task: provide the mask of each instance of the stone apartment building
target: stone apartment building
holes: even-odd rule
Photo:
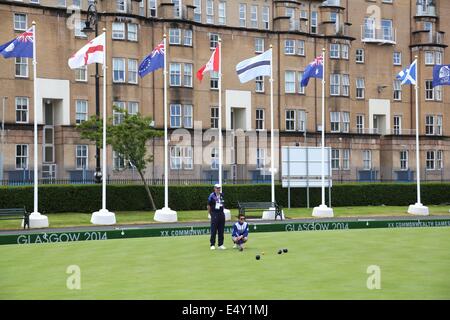
[[[167,34],[168,129],[171,137],[169,179],[216,180],[218,169],[218,148],[212,137],[217,134],[218,119],[218,74],[207,75],[201,83],[195,76],[197,70],[207,62],[220,38],[222,42],[222,123],[224,139],[224,179],[270,181],[270,83],[267,77],[241,84],[234,69],[237,63],[273,48],[273,80],[274,123],[276,140],[275,168],[279,168],[282,146],[320,146],[322,85],[320,79],[311,79],[306,89],[299,85],[305,67],[326,49],[325,123],[326,145],[331,147],[332,179],[346,181],[365,181],[380,180],[413,181],[416,175],[415,129],[415,91],[412,85],[402,85],[394,77],[419,56],[419,117],[421,177],[425,180],[450,180],[450,126],[450,91],[448,87],[431,87],[433,65],[450,63],[446,50],[450,22],[442,17],[450,16],[450,0],[330,0],[326,1],[228,0],[103,0],[96,3],[99,33],[107,29],[107,113],[118,123],[122,115],[112,111],[113,105],[154,117],[155,128],[164,128],[163,73],[161,69],[142,78],[138,77],[138,65]],[[71,70],[66,63],[69,57],[94,37],[93,33],[83,33],[88,6],[95,2],[84,0],[0,0],[0,44],[11,40],[36,22],[37,36],[37,100],[33,100],[33,69],[31,59],[0,59],[0,92],[5,108],[3,140],[3,181],[22,181],[33,177],[33,127],[35,106],[39,128],[39,172],[42,179],[91,180],[96,168],[96,146],[80,138],[75,126],[96,113],[95,64],[79,70]],[[107,148],[108,178],[139,178],[119,154]],[[149,152],[155,159],[146,172],[147,178],[162,179],[164,171],[164,142],[158,138],[148,144]],[[101,111],[103,77],[100,64],[100,107]]]

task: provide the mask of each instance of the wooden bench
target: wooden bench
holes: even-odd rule
[[[275,202],[239,202],[238,200],[238,204],[239,214],[240,214],[246,215],[246,211],[255,210],[259,210],[264,209],[264,211],[274,211],[275,213],[275,221],[279,215],[281,220],[283,219],[282,214],[282,208]]]
[[[30,229],[29,220],[29,216],[30,214],[26,211],[25,207],[21,208],[12,208],[0,209],[0,220],[24,220],[24,229],[25,229],[27,225],[29,230]]]

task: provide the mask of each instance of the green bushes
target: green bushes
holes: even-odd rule
[[[376,183],[353,183],[335,185],[332,190],[332,207],[345,206],[392,205],[406,206],[416,202],[416,184]],[[71,212],[93,212],[101,209],[101,185],[41,185],[39,189],[39,209],[40,213]],[[109,185],[107,189],[107,209],[115,211],[129,211],[150,210],[150,205],[143,185]],[[212,191],[212,185],[197,185],[193,186],[169,186],[169,205],[172,210],[199,210],[206,209],[206,201],[208,196]],[[223,191],[225,195],[226,204],[227,208],[237,208],[237,201],[271,201],[271,191],[270,184],[257,184],[255,185],[224,185]],[[0,187],[0,208],[6,208],[26,206],[28,211],[33,211],[33,186],[24,187]],[[422,188],[422,203],[427,205],[436,204],[450,204],[450,183],[423,183]],[[291,207],[306,207],[306,189],[291,188]],[[150,186],[157,208],[162,208],[164,204],[164,186]],[[276,201],[286,208],[288,204],[288,193],[286,188],[276,185]],[[321,201],[321,195],[320,188],[310,188],[310,207],[317,206]],[[328,203],[328,189],[326,198]]]

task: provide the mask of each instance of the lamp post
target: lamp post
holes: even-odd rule
[[[87,15],[85,23],[85,28],[83,28],[82,32],[87,33],[95,32],[95,37],[99,36],[98,35],[98,15],[96,5],[96,1],[95,1],[89,5],[87,11]],[[99,65],[97,62],[95,65],[96,72],[95,73],[95,93],[96,101],[95,99],[96,113],[96,117],[98,120],[100,116],[99,95],[99,77],[100,79],[99,70]],[[96,166],[94,176],[94,180],[97,184],[102,182],[102,173],[100,165],[100,150],[99,146],[96,146],[96,156],[95,154],[96,162]],[[94,29],[91,27],[94,26]]]

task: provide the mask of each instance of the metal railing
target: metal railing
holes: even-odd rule
[[[396,44],[396,29],[389,27],[382,27],[378,28],[372,27],[365,25],[361,25],[361,41],[364,42],[373,43],[386,44],[384,43],[391,44]]]
[[[435,6],[429,6],[431,5],[425,6],[421,5],[417,5],[416,10],[416,15],[419,16],[435,16],[437,15]]]

